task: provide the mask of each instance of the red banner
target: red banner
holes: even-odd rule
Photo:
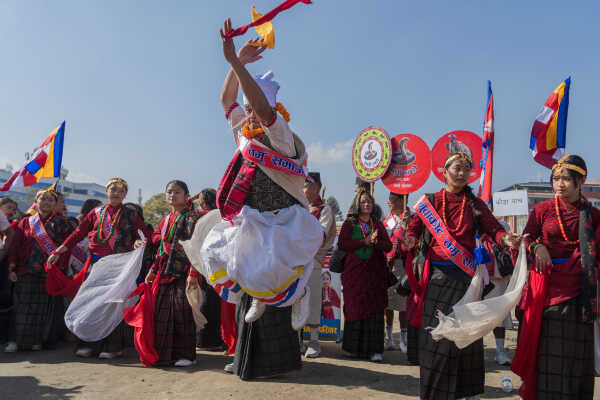
[[[446,134],[439,139],[433,147],[432,152],[432,169],[434,174],[440,181],[444,182],[443,173],[444,163],[448,155],[452,153],[461,152],[465,153],[471,157],[473,162],[473,167],[468,182],[469,184],[480,178],[481,172],[481,168],[480,164],[482,147],[482,139],[476,134],[470,131],[462,130],[458,130]]]
[[[420,137],[407,133],[395,136],[392,140],[392,157],[390,165],[382,180],[388,189],[393,192],[399,194],[408,194],[416,191],[422,187],[430,176],[432,159],[431,152],[427,144]]]

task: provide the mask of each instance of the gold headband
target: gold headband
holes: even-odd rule
[[[462,152],[458,152],[453,154],[445,161],[444,168],[446,168],[454,161],[458,159],[461,161],[467,162],[472,168],[473,164],[473,163],[470,157],[466,154]]]
[[[124,191],[128,191],[128,185],[126,181],[121,178],[114,178],[110,180],[109,180],[105,187],[106,187],[107,190],[111,185],[115,184],[115,185],[123,187],[126,190]]]
[[[36,194],[34,198],[36,200],[41,196],[46,193],[50,193],[55,199],[56,200],[58,200],[58,193],[54,190],[52,186],[49,187],[44,189],[39,190]]]
[[[553,165],[552,170],[553,172],[556,171],[558,172],[563,169],[563,168],[572,170],[579,173],[580,174],[585,177],[587,176],[587,171],[586,171],[580,167],[573,164],[567,163],[564,161],[571,155],[567,154],[563,156]]]

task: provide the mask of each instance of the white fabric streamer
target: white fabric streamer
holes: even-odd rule
[[[200,310],[204,302],[204,293],[198,285],[194,287],[186,287],[186,297],[191,307],[196,327],[196,332],[199,332],[205,325],[208,322],[206,318]]]
[[[522,240],[514,271],[505,293],[500,296],[478,301],[481,296],[483,285],[482,281],[483,273],[480,269],[485,267],[480,265],[466,293],[453,308],[453,312],[447,316],[438,310],[437,314],[439,325],[430,331],[434,340],[448,339],[454,342],[458,348],[464,348],[487,334],[500,324],[514,308],[520,299],[523,287],[527,280],[528,272],[525,248]]]
[[[209,212],[197,220],[192,237],[186,241],[179,241],[193,267],[201,273],[202,273],[202,259],[200,251],[206,237],[216,224],[223,222],[218,209],[216,209]]]
[[[101,340],[108,336],[119,324],[123,319],[123,308],[132,306],[137,302],[138,296],[128,299],[129,294],[136,289],[136,281],[141,269],[145,247],[145,241],[144,245],[130,252],[111,255],[102,258],[93,265],[90,275],[83,283],[67,310],[64,317],[67,328],[82,340],[92,342]],[[139,232],[141,238],[145,240],[143,234]]]

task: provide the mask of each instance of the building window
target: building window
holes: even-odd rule
[[[73,192],[76,194],[85,195],[89,194],[88,193],[87,189],[73,189]]]
[[[63,190],[63,192],[68,193],[72,193],[73,191],[73,189],[69,187],[66,187],[66,186],[62,188]]]

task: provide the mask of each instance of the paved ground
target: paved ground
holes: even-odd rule
[[[198,352],[198,364],[189,369],[165,368],[144,368],[139,362],[134,349],[129,349],[124,357],[115,362],[78,359],[72,355],[72,345],[64,344],[54,351],[26,352],[11,354],[0,353],[0,400],[59,399],[107,400],[202,399],[246,399],[251,400],[292,399],[417,399],[419,390],[419,373],[417,367],[407,365],[405,355],[397,351],[384,353],[384,363],[350,360],[341,356],[340,345],[332,342],[322,342],[323,357],[311,361],[305,360],[302,370],[290,374],[282,378],[245,382],[236,377],[222,372],[222,367],[231,359],[218,353]],[[494,355],[493,338],[490,334],[486,339],[486,391],[482,398],[519,399],[515,392],[521,382],[507,368],[497,366],[493,360]],[[511,376],[515,389],[512,394],[502,392],[500,383],[503,375]],[[514,350],[515,331],[508,331],[507,346]],[[597,378],[596,393],[600,393],[600,384]]]

